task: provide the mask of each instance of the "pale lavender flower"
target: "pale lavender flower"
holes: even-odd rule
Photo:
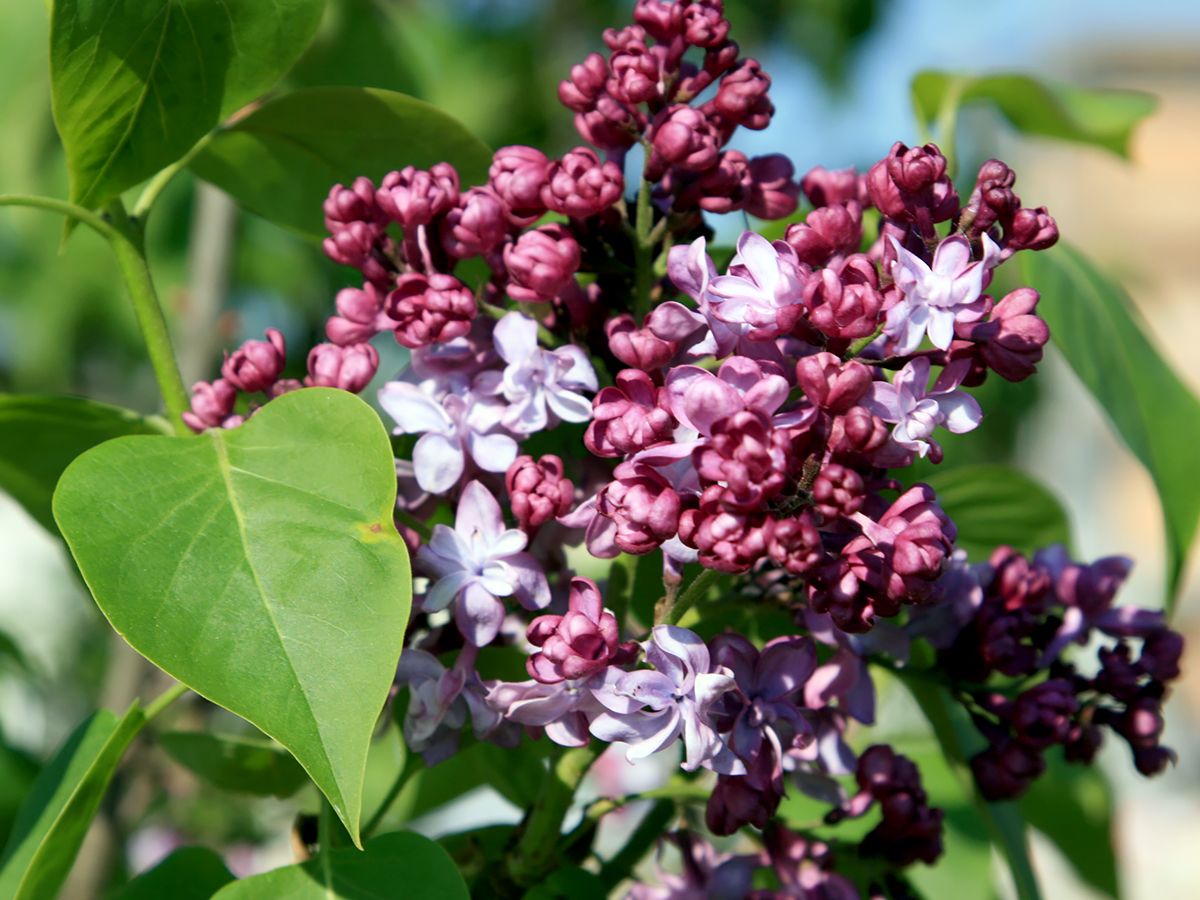
[[[414,648],[405,649],[401,655],[396,674],[396,683],[409,687],[410,697],[402,728],[406,746],[411,750],[421,753],[427,765],[433,765],[451,756],[458,747],[458,734],[469,717],[478,736],[490,733],[500,724],[501,716],[485,703],[485,690],[474,669],[476,649],[468,645],[460,653],[453,666],[447,670],[433,654]]]
[[[586,745],[589,740],[587,713],[599,708],[587,685],[598,681],[598,675],[590,679],[546,684],[533,680],[518,682],[487,682],[486,702],[488,706],[507,721],[526,726],[543,728],[547,738],[562,746],[574,747]]]
[[[969,361],[961,360],[947,366],[941,373],[931,389],[927,387],[931,367],[927,358],[917,357],[898,372],[891,384],[883,381],[873,382],[861,404],[885,422],[894,423],[892,439],[899,447],[924,457],[936,443],[931,438],[936,426],[943,426],[953,433],[963,433],[976,429],[983,417],[978,403],[970,394],[956,389],[969,370]]]
[[[715,758],[725,748],[708,718],[709,709],[720,696],[735,687],[734,677],[726,670],[712,667],[708,648],[695,633],[677,626],[658,625],[644,646],[647,661],[655,668],[626,672],[613,668],[606,670],[599,685],[592,688],[592,695],[605,708],[591,719],[590,730],[595,737],[608,742],[623,742],[629,745],[626,756],[630,761],[648,756],[665,748],[682,736],[685,749],[684,769],[691,771]]]
[[[901,356],[916,352],[927,332],[933,345],[943,350],[948,349],[954,337],[955,322],[968,323],[980,320],[988,312],[988,300],[982,296],[987,271],[999,262],[999,249],[985,233],[982,238],[984,250],[983,260],[972,262],[970,242],[960,234],[943,240],[935,250],[932,267],[891,238],[897,257],[892,267],[892,276],[903,297],[888,311],[883,332],[897,344],[893,352]]]
[[[586,422],[591,418],[592,404],[580,391],[597,391],[598,381],[594,369],[583,350],[571,343],[552,351],[539,347],[537,340],[537,322],[515,311],[500,319],[493,333],[496,349],[507,365],[502,374],[493,372],[481,373],[476,382],[478,388],[486,393],[501,393],[510,404],[502,419],[504,426],[519,434],[531,434],[556,424],[558,420],[570,422]]]
[[[496,399],[481,396],[467,388],[463,379],[456,379],[455,389],[439,397],[439,383],[429,379],[418,385],[400,381],[386,383],[379,391],[379,403],[397,423],[394,434],[422,434],[413,451],[414,476],[423,490],[437,494],[448,492],[462,477],[466,470],[468,456],[482,470],[503,473],[517,456],[517,443],[511,436],[499,431],[506,406]]]
[[[426,596],[422,607],[427,611],[441,610],[455,601],[455,621],[467,642],[483,647],[494,639],[504,619],[505,607],[501,598],[513,595],[526,609],[542,609],[550,602],[550,591],[545,574],[534,557],[524,551],[528,538],[522,530],[505,528],[499,503],[481,483],[472,480],[464,489],[458,504],[454,529],[438,523],[429,544],[418,549],[417,562],[436,578]]]
[[[726,275],[713,278],[707,286],[706,295],[714,316],[740,332],[744,326],[747,339],[760,341],[772,339],[790,331],[804,314],[802,299],[806,271],[801,265],[793,248],[780,240],[773,243],[756,233],[746,230],[738,240],[737,250]]]

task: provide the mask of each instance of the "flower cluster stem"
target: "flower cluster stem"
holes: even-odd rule
[[[643,177],[640,182],[636,205],[636,218],[634,226],[635,274],[634,309],[635,317],[640,323],[650,309],[653,278],[653,251],[654,239],[651,233],[652,223],[651,184]]]
[[[709,588],[721,574],[716,570],[706,568],[697,576],[683,593],[673,600],[668,596],[661,602],[656,610],[655,619],[655,624],[677,624],[683,617],[707,592]]]
[[[562,753],[554,764],[522,828],[515,849],[508,862],[508,875],[517,886],[526,887],[536,884],[554,869],[558,853],[563,821],[574,799],[575,793],[585,774],[604,748],[600,742],[591,742],[586,746],[569,749]]]

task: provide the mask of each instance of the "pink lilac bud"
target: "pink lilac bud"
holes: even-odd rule
[[[1032,565],[1028,558],[1011,547],[1001,546],[994,550],[989,559],[989,565],[994,574],[988,592],[1003,609],[1011,612],[1020,610],[1038,614],[1046,612],[1053,599],[1053,580],[1044,567]]]
[[[815,208],[856,202],[862,207],[868,200],[863,179],[853,167],[837,170],[829,170],[819,166],[806,173],[801,181],[801,189]]]
[[[749,162],[751,181],[750,195],[746,205],[747,211],[755,217],[766,220],[782,219],[790,215],[797,209],[800,187],[794,180],[794,168],[790,160],[780,154],[771,154],[752,158]]]
[[[677,353],[677,344],[673,341],[665,340],[656,336],[647,327],[637,328],[631,314],[623,313],[608,320],[605,324],[605,333],[609,343],[610,350],[617,359],[628,366],[645,371],[651,371],[665,366]]]
[[[693,460],[702,482],[720,486],[719,500],[727,509],[739,511],[763,510],[768,502],[779,493],[787,482],[790,465],[788,433],[773,427],[769,416],[758,411],[746,410],[720,420],[713,425],[709,439],[694,451]]]
[[[1166,627],[1154,631],[1145,637],[1138,663],[1153,679],[1164,682],[1176,679],[1180,674],[1180,661],[1184,646],[1184,640],[1181,634]]]
[[[810,515],[806,511],[795,517],[775,521],[768,544],[768,552],[772,561],[794,575],[804,575],[820,564],[825,556],[820,534],[817,530]]]
[[[334,387],[354,393],[362,391],[369,383],[378,369],[379,357],[374,347],[367,343],[362,343],[343,347],[334,344],[322,343],[312,348],[307,359],[308,374],[304,383],[310,387]]]
[[[723,17],[723,0],[695,0],[683,9],[683,27],[685,40],[694,47],[714,48],[726,42],[731,24]]]
[[[952,550],[957,533],[954,525],[938,505],[933,491],[928,485],[918,484],[899,497],[879,520],[879,525],[891,532],[890,562],[893,569],[903,582],[903,590],[907,595],[920,594],[940,573],[943,563]],[[913,582],[927,582],[923,587]]]
[[[598,97],[604,90],[609,74],[607,61],[601,54],[593,52],[586,57],[583,62],[572,66],[568,79],[561,82],[558,89],[559,100],[568,108],[578,113],[583,113],[592,109]]]
[[[1039,299],[1038,292],[1030,288],[1020,288],[1008,294],[992,308],[986,320],[970,323],[956,323],[955,331],[958,336],[974,343],[984,364],[1008,381],[1018,382],[1034,374],[1050,336],[1048,326],[1035,312]]]
[[[874,267],[865,258],[857,254],[846,260],[839,271],[831,267],[817,270],[806,280],[804,290],[804,304],[809,311],[808,323],[831,340],[848,341],[872,334],[881,320],[883,309],[883,295],[878,291]]]
[[[1061,678],[1052,678],[1022,692],[1012,705],[1012,727],[1018,739],[1027,746],[1043,750],[1066,740],[1070,732],[1073,717],[1078,710],[1078,703],[1071,682]]]
[[[679,210],[697,207],[709,212],[723,214],[744,208],[750,199],[754,184],[749,162],[741,151],[730,150],[721,153],[716,166],[697,177],[678,179],[670,172],[664,180],[664,186],[668,191],[676,193],[675,205]],[[681,188],[674,190],[674,183],[677,179],[685,182]]]
[[[835,414],[847,412],[861,400],[874,379],[871,370],[863,364],[854,360],[843,363],[839,357],[827,352],[822,352],[799,359],[796,365],[796,375],[797,383],[811,403],[818,408]]]
[[[662,75],[658,55],[651,52],[643,42],[612,54],[609,63],[611,74],[606,83],[606,90],[615,99],[623,103],[633,105],[652,102],[661,99]]]
[[[190,411],[185,412],[182,417],[187,426],[198,433],[210,428],[219,427],[232,414],[237,395],[237,389],[225,379],[217,379],[212,382],[198,382],[192,386],[192,393]]]
[[[386,268],[372,255],[382,234],[377,226],[356,220],[339,227],[322,244],[325,254],[335,263],[360,269],[369,280],[377,283],[386,282],[389,274]]]
[[[1020,201],[1012,189],[1015,182],[1015,173],[1002,161],[991,159],[983,163],[979,171],[974,189],[960,218],[960,227],[974,234],[982,234],[998,223],[1002,225],[1009,223],[1020,206]]]
[[[946,173],[947,163],[938,147],[932,144],[910,149],[901,142],[896,142],[887,156],[872,166],[866,177],[866,183],[872,202],[886,217],[917,224],[925,236],[932,236],[934,223],[950,219],[959,209],[958,197]]]
[[[323,205],[326,228],[332,233],[353,222],[362,222],[379,226],[386,224],[387,217],[378,207],[375,200],[376,187],[369,178],[359,177],[348,188],[339,183],[333,186]]]
[[[437,163],[428,170],[422,170],[409,166],[401,170],[388,173],[384,178],[376,195],[376,201],[380,209],[407,230],[432,222],[433,218],[448,211],[459,199],[459,180],[457,172],[449,163]]]
[[[1019,250],[1040,250],[1049,248],[1057,242],[1059,234],[1055,220],[1049,215],[1046,207],[1039,207],[1035,209],[1027,208],[1020,208],[1013,217],[1011,227],[1006,231],[1003,248],[1003,256],[1006,257]]]
[[[654,468],[640,463],[623,463],[614,470],[614,481],[603,488],[597,496],[597,512],[616,523],[615,544],[623,551],[635,554],[648,553],[676,534],[679,526],[681,503],[679,495]]]
[[[288,393],[301,389],[306,386],[301,380],[293,378],[285,378],[276,381],[267,392],[269,398],[274,399]]]
[[[570,283],[581,262],[581,253],[578,243],[566,228],[556,223],[523,233],[516,242],[505,247],[503,259],[509,275],[508,295],[515,300],[527,302],[545,302],[553,299]]]
[[[743,58],[737,67],[726,73],[721,80],[716,96],[711,102],[714,109],[721,116],[726,129],[741,125],[754,131],[766,128],[775,110],[768,96],[771,80],[755,59]]]
[[[567,513],[571,505],[574,489],[571,481],[564,477],[564,467],[561,458],[555,455],[546,455],[536,460],[532,456],[524,455],[517,458],[509,467],[505,476],[505,482],[510,500],[512,511],[522,530],[530,535],[547,522]]]
[[[589,148],[577,147],[561,159],[549,165],[541,196],[542,204],[551,211],[577,218],[586,218],[597,215],[617,202],[623,196],[624,184],[621,168],[612,161],[602,163],[595,152]]]
[[[436,273],[427,276],[419,273],[407,273],[396,279],[396,287],[388,295],[386,303],[387,314],[393,321],[396,339],[401,345],[414,349],[437,343],[444,343],[467,334],[476,313],[476,300],[467,286],[450,274]]]
[[[489,185],[515,215],[523,217],[539,216],[546,210],[541,200],[542,189],[545,184],[549,161],[543,153],[535,148],[521,145],[514,145],[501,148],[494,153],[489,172]]]
[[[596,100],[593,109],[575,114],[575,128],[586,141],[604,150],[615,152],[623,151],[637,142],[639,132],[644,126],[644,117],[637,115],[626,106],[606,93],[602,93]]]
[[[633,453],[655,444],[670,440],[677,423],[669,411],[662,390],[646,372],[635,369],[626,369],[617,373],[614,386],[605,387],[594,397],[592,417],[584,436],[584,442],[589,451],[596,456],[614,458]]]
[[[628,648],[620,648],[618,625],[615,616],[603,607],[602,597],[595,582],[585,577],[574,577],[571,582],[568,612],[564,615],[545,615],[534,619],[527,629],[527,641],[539,649],[526,660],[526,668],[531,677],[544,684],[555,684],[563,681],[587,678],[607,668],[618,655],[628,654]]]
[[[393,328],[394,323],[384,310],[385,297],[372,283],[366,283],[361,289],[345,288],[338,292],[335,302],[338,315],[330,317],[326,323],[326,335],[334,344],[345,345],[368,341],[378,333]]]
[[[698,509],[685,510],[679,518],[679,536],[683,543],[698,550],[701,563],[707,567],[734,574],[746,572],[760,559],[767,555],[774,520],[760,513],[740,513],[729,511],[722,502],[723,487],[712,484],[701,495]]]
[[[639,25],[634,24],[616,28],[608,28],[603,31],[602,38],[609,50],[614,54],[636,52],[643,50],[647,47],[647,36],[645,30]]]
[[[861,510],[865,502],[865,487],[862,477],[857,471],[837,463],[826,463],[813,482],[812,497],[815,511],[829,521],[841,518],[849,518]]]
[[[248,393],[267,391],[278,377],[284,366],[286,357],[285,343],[282,334],[274,329],[266,329],[266,341],[251,340],[246,342],[236,351],[225,359],[222,368],[222,377],[239,390]]]
[[[890,432],[886,423],[861,406],[856,406],[834,420],[830,432],[829,445],[835,454],[842,456],[859,456],[871,454],[885,446],[889,439]]]
[[[667,43],[680,34],[683,27],[683,13],[686,5],[670,0],[637,0],[633,14],[633,20],[658,42]]]
[[[1008,738],[978,754],[969,761],[977,785],[984,798],[992,802],[1014,799],[1024,793],[1029,787],[1045,771],[1045,761],[1040,751]]]
[[[770,789],[760,790],[750,785],[747,778],[734,776],[719,776],[707,803],[705,814],[705,825],[714,834],[724,836],[732,835],[748,824],[758,828],[765,828],[778,807],[782,794]]]
[[[508,228],[508,210],[504,201],[494,192],[487,188],[476,187],[468,190],[448,212],[441,228],[442,245],[448,255],[457,260],[484,254],[496,248],[506,237]]]
[[[663,110],[656,118],[651,131],[651,138],[656,156],[667,163],[688,171],[705,171],[717,163],[719,148],[719,136],[709,119],[699,110],[686,105],[676,105]]]
[[[784,238],[795,250],[801,261],[813,266],[824,266],[833,256],[843,256],[856,252],[862,241],[863,233],[861,209],[855,201],[849,203],[826,206],[814,210],[806,217],[805,222],[789,226]]]

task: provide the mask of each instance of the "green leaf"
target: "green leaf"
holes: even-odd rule
[[[917,702],[932,728],[947,763],[958,778],[966,795],[970,797],[977,817],[986,829],[988,836],[1007,862],[1019,900],[1040,900],[1041,894],[1034,868],[1030,859],[1025,823],[1016,804],[1011,802],[989,803],[977,793],[968,763],[969,758],[982,747],[985,741],[974,729],[967,715],[942,686],[931,681],[921,673],[898,671],[897,675]]]
[[[166,897],[172,900],[209,900],[215,892],[235,880],[220,856],[207,847],[183,847],[173,852],[156,866],[129,882],[112,900],[161,900]]]
[[[958,546],[964,549],[973,560],[985,560],[997,546],[1008,544],[1025,553],[1056,543],[1070,546],[1070,529],[1066,513],[1056,498],[1038,482],[1018,470],[1002,465],[971,465],[934,471],[925,481],[936,491],[939,503],[958,528]]]
[[[44,527],[57,533],[51,509],[54,488],[62,472],[72,460],[86,450],[107,440],[124,435],[166,433],[162,420],[144,418],[135,412],[80,398],[43,395],[0,395],[0,488],[10,494]]]
[[[411,832],[399,832],[380,836],[368,842],[364,853],[350,848],[332,850],[326,858],[318,857],[305,863],[281,868],[229,884],[215,894],[213,900],[274,900],[284,897],[294,900],[370,900],[401,895],[407,900],[469,900],[467,888],[449,855],[435,842]]]
[[[387,172],[411,165],[424,168],[444,160],[455,165],[464,185],[485,181],[491,156],[489,149],[452,118],[432,106],[399,92],[367,88],[328,87],[303,89],[280,96],[215,135],[190,164],[195,173],[229,193],[246,208],[278,224],[315,238],[324,237],[322,203],[334,183],[349,183],[357,176],[367,176],[378,182]]]
[[[170,757],[208,783],[226,790],[260,796],[288,797],[308,782],[307,775],[291,756],[270,741],[236,736],[221,736],[200,732],[175,731],[158,734],[156,740]]]
[[[911,90],[918,119],[927,125],[937,118],[944,104],[965,105],[974,102],[989,102],[995,106],[1019,132],[1101,147],[1122,156],[1128,156],[1130,139],[1136,124],[1155,110],[1158,101],[1150,94],[1128,90],[1093,89],[1042,80],[1018,73],[999,73],[983,75],[924,70],[914,77]]]
[[[1102,770],[1094,766],[1071,765],[1064,761],[1060,752],[1047,753],[1047,771],[1018,802],[1027,822],[1055,844],[1080,878],[1090,886],[1112,898],[1120,898],[1119,877],[1113,840],[1111,788]]]
[[[371,735],[391,685],[409,613],[411,581],[406,548],[391,522],[396,486],[391,447],[380,419],[361,399],[340,390],[313,388],[289,393],[267,404],[241,428],[210,430],[200,437],[123,437],[87,452],[66,469],[54,499],[55,516],[89,587],[109,622],[138,652],[205,697],[242,716],[285,746],[328,798],[351,835],[357,840],[365,765]]]
[[[183,156],[195,143],[225,116],[271,88],[308,46],[320,22],[325,0],[160,0],[55,0],[52,7],[50,60],[54,117],[67,155],[71,201],[94,209]]]
[[[0,864],[0,896],[14,900],[33,900],[56,896],[69,871],[116,768],[130,742],[146,722],[142,711],[136,704],[120,720],[110,711],[98,711],[79,725],[39,775],[19,812]]]
[[[1167,610],[1171,608],[1200,517],[1200,480],[1195,477],[1196,448],[1200,446],[1200,403],[1157,351],[1122,287],[1096,269],[1077,249],[1061,244],[1045,252],[1021,254],[1023,277],[1043,295],[1038,311],[1050,326],[1052,338],[1087,389],[1096,397],[1125,443],[1150,473],[1157,489],[1165,522],[1167,574]]]

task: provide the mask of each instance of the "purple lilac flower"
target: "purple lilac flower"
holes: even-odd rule
[[[448,670],[432,654],[416,648],[405,649],[401,655],[396,674],[397,683],[409,687],[410,697],[403,725],[406,747],[422,754],[427,765],[433,765],[451,756],[458,747],[458,733],[469,716],[476,734],[490,734],[501,722],[501,716],[484,702],[485,690],[474,669],[476,649],[468,645],[460,653],[453,666]]]
[[[715,317],[739,330],[743,329],[750,340],[767,340],[789,333],[804,313],[803,291],[806,274],[792,248],[782,241],[772,242],[752,231],[744,231],[738,241],[736,254],[732,260],[727,275],[715,277],[708,284],[706,294]]]
[[[514,596],[526,609],[541,609],[551,601],[549,587],[545,574],[536,560],[524,550],[529,537],[521,530],[505,528],[499,503],[481,483],[472,480],[463,490],[457,509],[454,528],[436,524],[430,543],[418,550],[417,561],[436,578],[426,595],[423,608],[428,612],[443,609],[454,601],[456,623],[468,643],[483,647],[496,637],[505,614],[502,597]]]
[[[972,431],[982,421],[982,412],[976,400],[970,394],[956,389],[969,370],[969,363],[965,361],[954,362],[942,371],[931,389],[927,388],[930,366],[928,359],[919,356],[907,364],[895,377],[891,384],[882,381],[874,382],[861,403],[866,409],[886,422],[893,423],[892,440],[899,447],[923,457],[938,445],[931,438],[935,427],[942,425],[954,434]]]

